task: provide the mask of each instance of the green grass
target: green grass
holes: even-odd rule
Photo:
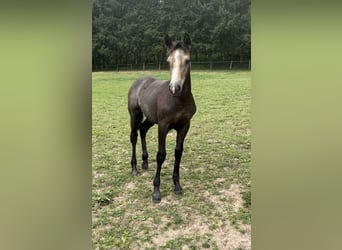
[[[250,72],[210,72],[192,71],[192,90],[198,109],[191,122],[191,126],[185,141],[183,157],[181,162],[180,173],[183,196],[174,195],[172,176],[175,141],[175,132],[171,130],[167,138],[167,156],[162,168],[160,189],[162,197],[161,204],[153,204],[151,200],[152,184],[156,166],[157,140],[157,126],[152,127],[147,135],[147,144],[149,155],[149,170],[143,171],[140,166],[141,158],[140,139],[137,147],[138,177],[131,177],[130,160],[131,154],[129,116],[127,109],[127,92],[133,81],[140,76],[149,75],[166,80],[170,77],[167,71],[153,71],[149,72],[101,72],[93,73],[92,134],[93,158],[93,196],[92,203],[93,225],[93,249],[182,249],[185,245],[189,249],[250,249],[251,197],[250,193],[251,177],[250,155],[251,115],[251,81]],[[232,230],[243,240],[232,242],[225,235]]]

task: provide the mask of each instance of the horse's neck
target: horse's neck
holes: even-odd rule
[[[190,68],[188,72],[187,73],[187,74],[184,84],[183,88],[184,94],[185,95],[190,95],[191,93],[191,79]]]

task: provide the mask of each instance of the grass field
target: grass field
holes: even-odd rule
[[[167,155],[161,171],[161,189],[162,200],[160,204],[152,204],[151,197],[156,166],[157,140],[157,126],[152,127],[147,135],[147,146],[149,154],[149,170],[143,171],[140,166],[141,158],[141,149],[140,138],[137,145],[138,177],[132,177],[130,163],[131,154],[129,116],[127,109],[127,92],[133,81],[140,76],[149,75],[165,80],[169,79],[169,72],[152,71],[148,72],[98,72],[93,74],[92,130],[93,165],[92,206],[93,226],[92,233],[94,249],[251,249],[251,195],[250,190],[251,180],[251,142],[251,75],[248,71],[230,72],[210,72],[192,71],[192,90],[197,106],[197,111],[192,120],[190,129],[185,140],[183,157],[180,168],[180,182],[183,188],[183,196],[174,195],[172,176],[176,133],[171,130],[167,137],[166,147]]]

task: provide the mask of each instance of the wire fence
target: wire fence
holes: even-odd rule
[[[246,61],[207,61],[191,62],[191,69],[194,70],[247,70],[251,70],[251,60]],[[143,63],[139,64],[127,64],[105,65],[93,65],[93,71],[134,71],[157,70],[169,70],[169,65],[166,63]]]

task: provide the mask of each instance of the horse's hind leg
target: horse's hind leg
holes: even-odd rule
[[[146,134],[149,129],[155,124],[151,122],[146,119],[145,120],[139,127],[141,140],[142,146],[142,168],[144,169],[148,169],[148,154],[146,144]]]
[[[137,132],[143,116],[140,110],[135,112],[130,112],[131,120],[131,130],[130,139],[132,146],[132,156],[131,161],[132,175],[135,176],[137,175],[136,158],[136,150],[137,136],[138,136]]]

